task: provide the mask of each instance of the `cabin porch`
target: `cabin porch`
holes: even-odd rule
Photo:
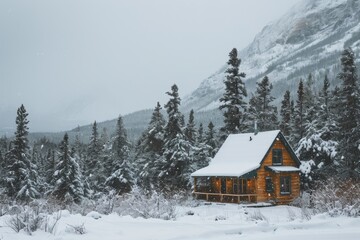
[[[256,178],[249,178],[227,177],[194,177],[194,190],[193,192],[197,199],[203,199],[207,201],[224,202],[236,203],[249,202],[257,202],[256,185]]]

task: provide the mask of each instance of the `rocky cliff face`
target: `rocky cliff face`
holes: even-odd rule
[[[315,77],[316,85],[321,85],[325,73],[329,75],[333,85],[337,83],[336,74],[339,70],[339,57],[344,47],[351,47],[358,55],[360,51],[360,0],[304,0],[294,7],[280,19],[266,26],[255,38],[251,44],[239,53],[242,62],[240,67],[247,75],[245,81],[249,92],[253,91],[258,80],[267,75],[274,86],[274,95],[280,97],[286,89],[295,90],[300,78],[305,78],[310,72]],[[219,103],[218,99],[222,95],[224,87],[223,81],[226,67],[225,64],[220,70],[204,80],[196,90],[184,99],[182,110],[186,111],[192,108],[197,111],[204,111],[218,107]]]

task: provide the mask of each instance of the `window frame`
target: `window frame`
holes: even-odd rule
[[[274,192],[274,188],[272,178],[270,177],[266,177],[265,180],[265,188],[267,193],[272,193]]]
[[[274,148],[273,150],[272,148],[272,165],[275,166],[279,166],[283,165],[283,153],[282,149],[278,149]],[[274,160],[276,159],[277,161],[275,162]]]
[[[291,176],[280,176],[280,194],[283,195],[290,195],[291,193]],[[289,191],[286,191],[287,190]]]

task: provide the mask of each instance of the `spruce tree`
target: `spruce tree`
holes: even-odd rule
[[[171,88],[171,92],[167,92],[166,94],[170,96],[170,98],[168,102],[164,106],[168,115],[168,121],[165,127],[165,137],[167,140],[175,138],[177,134],[181,133],[182,134],[183,119],[183,115],[180,113],[179,108],[181,100],[179,96],[178,89],[177,85],[175,83]]]
[[[66,132],[60,146],[59,153],[55,170],[53,177],[54,184],[54,188],[52,194],[55,198],[63,203],[69,203],[73,202],[78,203],[82,200],[84,192],[83,191],[83,186],[80,168],[75,158],[71,156],[71,150],[69,144],[68,135]]]
[[[131,188],[134,183],[133,169],[132,168],[130,156],[130,143],[128,142],[126,130],[124,126],[122,117],[119,115],[117,122],[116,132],[112,147],[112,151],[113,153],[111,159],[109,163],[113,170],[112,169],[111,175],[106,178],[105,185],[110,187],[116,190],[120,194],[126,193],[131,191]]]
[[[342,177],[349,177],[353,179],[360,179],[360,168],[359,164],[360,148],[360,112],[360,105],[358,79],[354,53],[349,47],[343,51],[341,58],[342,71],[338,75],[338,77],[342,82],[340,93],[340,98],[342,106],[342,110],[339,119],[339,135],[340,139],[339,148],[339,153],[341,165],[339,170]]]
[[[40,194],[37,188],[36,175],[34,172],[35,166],[31,161],[29,153],[28,138],[28,126],[29,121],[27,119],[28,114],[24,106],[22,104],[17,111],[16,124],[17,126],[15,134],[15,138],[12,143],[12,147],[6,155],[6,164],[7,162],[6,171],[6,192],[9,196],[17,199],[21,201],[28,201],[35,198],[39,197]]]
[[[264,131],[277,129],[278,125],[277,118],[277,108],[273,105],[271,103],[275,98],[271,95],[272,85],[266,75],[262,80],[262,81],[257,83],[257,88],[255,93],[249,102],[249,120],[253,122],[256,121],[258,127],[260,131]],[[253,124],[249,125],[253,127]]]
[[[290,92],[291,91],[287,90],[284,95],[283,99],[281,103],[281,107],[280,114],[281,118],[280,125],[280,129],[283,134],[285,137],[289,137],[291,132],[291,105]]]
[[[205,134],[205,142],[209,147],[210,145],[210,157],[214,157],[217,152],[219,147],[219,143],[216,137],[216,133],[214,124],[213,124],[211,120],[208,125],[208,128]]]
[[[199,142],[203,142],[204,138],[204,134],[203,123],[200,123],[199,126],[197,134],[197,140],[195,141]]]
[[[196,141],[196,132],[197,134],[195,123],[194,116],[194,112],[195,111],[191,110],[189,115],[189,119],[184,131],[184,133],[188,141],[190,141],[193,145]]]
[[[192,145],[187,139],[182,131],[182,121],[183,115],[179,112],[180,100],[178,93],[178,89],[176,85],[172,85],[171,91],[166,93],[171,97],[165,106],[168,116],[168,121],[165,127],[163,155],[159,160],[157,164],[161,170],[159,174],[160,181],[162,185],[161,187],[167,190],[177,188],[184,189],[188,187],[190,178],[189,173],[191,171],[190,167],[192,164]]]
[[[291,137],[291,141],[293,145],[297,145],[299,141],[303,138],[305,132],[304,115],[305,114],[304,110],[304,89],[303,80],[301,79],[298,86],[296,104],[294,110],[294,114],[293,129]]]
[[[300,140],[298,149],[296,151],[298,156],[304,161],[308,161],[308,165],[311,169],[305,174],[301,174],[302,181],[301,181],[303,189],[312,189],[314,186],[315,180],[324,179],[334,174],[333,169],[333,162],[336,152],[337,143],[334,139],[334,135],[336,132],[336,123],[334,120],[333,115],[329,110],[330,99],[329,98],[329,83],[327,78],[325,78],[323,87],[319,95],[320,96],[313,99],[316,111],[312,121],[306,123],[306,130],[303,138]]]
[[[244,82],[241,80],[246,76],[244,72],[239,72],[239,68],[241,61],[238,57],[238,53],[235,47],[229,54],[228,67],[226,71],[226,79],[224,80],[225,88],[225,93],[220,99],[221,104],[219,108],[225,112],[223,112],[224,118],[224,127],[221,129],[222,133],[222,137],[223,141],[229,134],[243,132],[246,128],[244,124],[245,118],[244,112],[246,108],[246,104],[244,100],[247,94]]]
[[[160,172],[160,166],[157,166],[157,161],[162,154],[164,143],[164,131],[165,121],[163,116],[161,112],[161,106],[159,102],[158,102],[152,114],[151,119],[147,128],[142,135],[139,141],[136,152],[136,163],[138,167],[138,175],[139,177],[138,182],[144,189],[158,188],[158,176]]]
[[[98,131],[97,124],[96,120],[92,127],[92,132],[88,146],[88,150],[86,158],[85,171],[86,180],[90,186],[90,188],[96,191],[98,191],[103,188],[103,186],[105,179],[102,175],[104,165],[102,161],[101,156],[103,148],[100,137]]]

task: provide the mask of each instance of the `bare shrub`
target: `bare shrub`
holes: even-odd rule
[[[24,229],[26,225],[25,224],[23,221],[23,219],[18,214],[13,216],[12,216],[7,220],[5,221],[6,225],[16,232],[20,232],[20,230]]]
[[[255,209],[253,213],[251,213],[248,217],[249,220],[256,221],[268,221],[268,219],[263,215],[259,209]]]
[[[287,209],[288,213],[288,217],[289,221],[294,221],[297,217],[295,212],[289,207]]]
[[[301,209],[301,218],[302,220],[306,220],[309,221],[312,217],[313,213],[311,212],[309,208],[304,207],[302,208]]]
[[[134,187],[130,193],[117,200],[118,205],[115,206],[117,212],[121,215],[129,215],[134,217],[153,218],[157,218],[166,220],[175,219],[176,217],[176,207],[178,199],[175,195],[173,198],[167,198],[161,193],[154,191],[146,193],[138,187]]]
[[[69,229],[68,227],[67,230],[69,232],[73,232],[73,233],[82,235],[86,233],[86,230],[83,222],[81,225],[70,225],[68,224]]]
[[[58,222],[61,218],[61,211],[58,211],[55,215],[51,216],[47,216],[44,221],[44,231],[52,234],[56,234],[55,233],[57,226]]]
[[[359,183],[351,180],[342,180],[334,178],[330,178],[325,182],[318,183],[316,190],[313,191],[311,198],[312,204],[317,212],[326,212],[331,216],[335,216],[342,215],[351,216],[355,217],[360,216],[360,204],[359,200],[360,196],[360,187]]]

